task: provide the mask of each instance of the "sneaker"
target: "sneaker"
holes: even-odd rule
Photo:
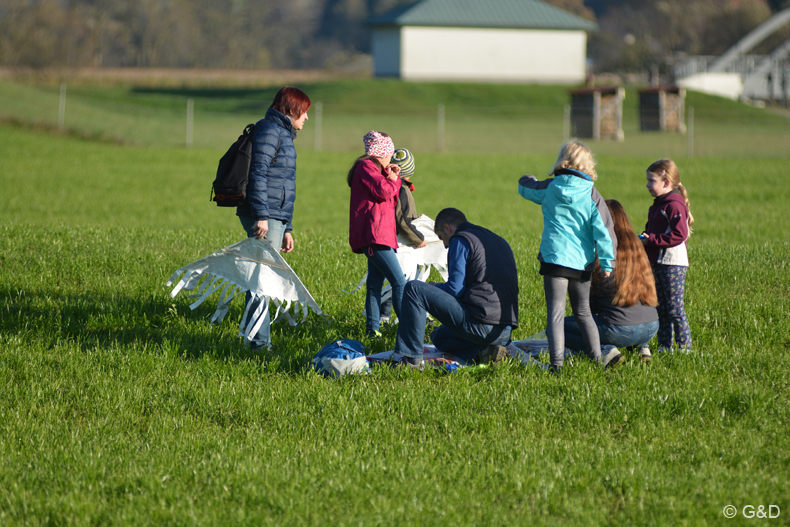
[[[500,345],[489,345],[478,354],[475,360],[476,364],[490,364],[492,365],[497,363],[504,359],[507,355],[507,348]]]
[[[673,350],[671,346],[669,347],[660,345],[657,349],[657,353],[673,353]]]
[[[639,351],[641,356],[641,361],[644,363],[650,363],[652,360],[651,350],[650,350],[649,346],[642,346]]]
[[[691,347],[680,347],[678,351],[681,353],[690,354],[692,351]]]
[[[616,349],[612,349],[610,352],[602,356],[601,360],[603,367],[603,369],[607,369],[615,367],[623,362],[623,357],[621,353]]]
[[[550,374],[559,375],[561,374],[562,366],[559,366],[551,365],[548,367],[548,371]]]
[[[412,362],[413,359],[404,356],[400,362],[399,365],[407,367],[414,370],[418,370],[419,372],[423,372],[425,368],[425,364],[424,360],[420,359],[416,362]]]

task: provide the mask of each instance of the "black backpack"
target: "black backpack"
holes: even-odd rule
[[[213,183],[210,201],[215,201],[220,207],[235,207],[245,203],[247,190],[248,178],[251,164],[252,144],[252,136],[256,124],[250,124],[245,127],[242,134],[220,159],[216,178]],[[275,162],[279,147],[279,138],[278,146],[271,164]]]

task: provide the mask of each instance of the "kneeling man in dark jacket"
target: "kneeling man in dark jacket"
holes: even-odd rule
[[[438,349],[468,361],[486,362],[499,360],[505,356],[505,346],[509,343],[512,330],[518,327],[518,279],[514,255],[507,241],[489,230],[466,221],[466,216],[459,210],[447,207],[436,216],[434,231],[448,249],[448,281],[444,283],[426,283],[415,280],[406,284],[402,302],[395,352],[404,356],[404,363],[416,368],[421,367],[427,311],[443,324],[431,333],[431,340]]]

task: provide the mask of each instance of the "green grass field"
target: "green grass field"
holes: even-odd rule
[[[558,378],[510,362],[497,370],[472,369],[455,374],[405,372],[377,366],[365,377],[327,380],[310,371],[310,358],[326,343],[339,337],[364,339],[363,293],[343,294],[365,273],[365,258],[352,254],[346,242],[348,193],[343,177],[358,152],[315,152],[300,145],[295,227],[296,251],[286,257],[328,316],[311,316],[304,325],[273,327],[274,352],[258,354],[246,350],[236,335],[243,304],[237,299],[222,324],[210,326],[211,301],[192,312],[185,294],[171,299],[165,283],[174,270],[244,237],[233,212],[209,204],[209,189],[223,145],[188,149],[92,141],[0,125],[0,466],[0,525],[751,525],[742,507],[777,505],[782,515],[764,523],[790,525],[790,252],[786,158],[677,158],[696,219],[686,300],[695,345],[692,355],[657,356],[648,367],[629,354],[625,366],[606,372],[580,357]],[[540,209],[516,195],[516,182],[522,173],[547,174],[554,152],[492,155],[486,151],[453,155],[427,152],[418,154],[415,198],[420,211],[433,217],[442,207],[457,206],[473,220],[505,236],[515,250],[520,278],[520,327],[514,336],[521,339],[544,328],[546,312],[536,258],[541,229]],[[599,153],[599,191],[623,203],[637,229],[643,225],[651,199],[644,187],[644,170],[654,156]],[[395,333],[389,330],[381,341],[365,342],[374,352],[393,348]],[[738,507],[738,517],[728,521],[722,511],[727,504]]]

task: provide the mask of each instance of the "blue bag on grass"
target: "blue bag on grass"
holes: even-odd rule
[[[366,358],[364,345],[360,342],[352,339],[339,339],[324,346],[315,356],[312,360],[316,371],[326,377],[334,378],[356,373],[367,373],[370,369]]]

